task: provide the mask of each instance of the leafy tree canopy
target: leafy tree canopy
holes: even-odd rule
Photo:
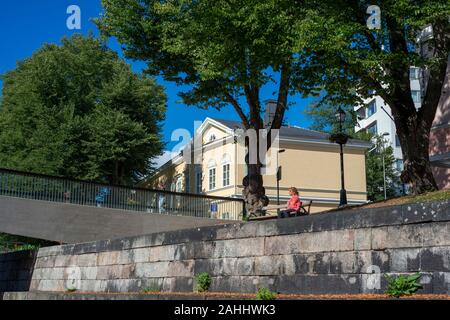
[[[125,53],[128,57],[148,62],[148,72],[154,75],[163,75],[166,80],[189,86],[187,90],[181,94],[184,103],[204,108],[213,107],[219,109],[227,104],[233,105],[246,127],[260,128],[264,111],[259,98],[260,90],[264,85],[273,82],[279,82],[279,109],[273,127],[281,125],[287,102],[287,92],[294,89],[289,76],[292,68],[300,63],[302,56],[294,51],[295,30],[291,28],[295,20],[293,12],[300,10],[289,1],[283,0],[270,0],[261,2],[257,0],[238,0],[199,1],[189,0],[176,1],[102,0],[106,14],[97,22],[104,34],[116,37],[124,46]]]
[[[115,183],[131,183],[141,176],[150,173],[152,166],[149,159],[160,154],[163,146],[160,134],[160,126],[164,116],[166,105],[166,99],[163,89],[151,78],[133,73],[130,67],[100,41],[91,36],[85,37],[76,35],[70,38],[64,38],[61,45],[46,44],[29,58],[18,63],[17,68],[3,75],[3,97],[0,114],[0,166],[9,168],[76,178]]]
[[[302,10],[294,27],[297,31],[298,52],[309,52],[308,58],[301,68],[296,68],[293,76],[301,91],[306,94],[326,91],[328,102],[352,105],[357,103],[361,104],[368,98],[379,95],[391,108],[402,149],[404,162],[403,181],[411,184],[414,194],[435,190],[437,186],[434,180],[429,160],[429,141],[431,128],[442,93],[450,52],[450,2],[446,0],[384,0],[376,1],[354,0],[299,0],[295,2]],[[417,109],[412,97],[410,82],[410,70],[412,66],[421,68],[422,91],[421,108]],[[378,5],[381,11],[380,28],[372,30],[367,25],[369,16],[366,12],[370,5]],[[425,31],[426,26],[432,32]]]

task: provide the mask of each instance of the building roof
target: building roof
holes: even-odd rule
[[[303,128],[295,126],[282,126],[280,129],[280,138],[295,139],[317,140],[321,140],[329,142],[329,134],[327,133],[317,131]],[[212,120],[216,121],[226,126],[231,129],[245,129],[242,123],[237,121],[212,118]],[[354,139],[350,139],[346,145],[362,145],[367,147],[371,147],[371,143],[366,141]]]

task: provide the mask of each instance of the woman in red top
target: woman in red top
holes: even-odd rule
[[[289,193],[291,197],[291,198],[287,203],[287,209],[280,212],[278,216],[280,218],[285,218],[290,216],[290,213],[299,211],[300,207],[301,207],[302,203],[300,200],[298,191],[295,187],[291,187],[290,189],[289,187]]]

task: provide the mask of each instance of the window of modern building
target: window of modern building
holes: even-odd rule
[[[403,171],[403,160],[401,159],[397,159],[396,158],[395,163],[396,170],[400,172]]]
[[[209,190],[214,190],[216,187],[216,168],[210,168],[209,171]]]
[[[372,100],[368,105],[367,110],[367,117],[369,117],[373,115],[376,111],[376,100]]]
[[[365,119],[366,117],[366,108],[362,107],[361,107],[356,111],[357,113],[357,115],[359,119]]]
[[[413,67],[411,67],[410,70],[410,80],[418,80],[419,78],[419,68]]]
[[[421,103],[421,94],[419,90],[414,90],[410,91],[412,92],[412,98],[415,104],[416,103]]]
[[[373,135],[377,135],[378,134],[377,123],[376,121],[374,122],[366,128],[367,132]]]

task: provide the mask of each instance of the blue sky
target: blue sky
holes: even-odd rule
[[[100,0],[17,0],[13,1],[0,1],[0,74],[13,69],[18,61],[28,57],[45,43],[58,43],[62,37],[71,35],[76,32],[86,34],[90,32],[98,34],[96,27],[90,20],[99,16],[102,10]],[[207,116],[226,119],[238,120],[237,115],[231,107],[218,111],[212,109],[206,110],[201,110],[195,107],[180,104],[177,94],[182,89],[171,83],[158,79],[159,83],[165,87],[168,98],[168,110],[163,132],[167,150],[171,150],[178,142],[170,142],[173,129],[184,128],[193,131],[194,121],[203,121]],[[302,113],[303,108],[312,100],[303,99],[299,96],[294,96],[289,99],[294,104],[286,114],[286,120],[292,125],[308,127],[309,121]],[[66,28],[66,21],[69,15],[65,12],[69,5],[78,5],[81,9],[82,22],[81,30],[73,31]],[[273,98],[272,94],[276,91],[276,87],[269,87],[263,89],[261,94],[263,99]],[[136,72],[143,68],[144,64],[139,62],[128,61]],[[119,43],[110,40],[110,47],[122,55]]]

